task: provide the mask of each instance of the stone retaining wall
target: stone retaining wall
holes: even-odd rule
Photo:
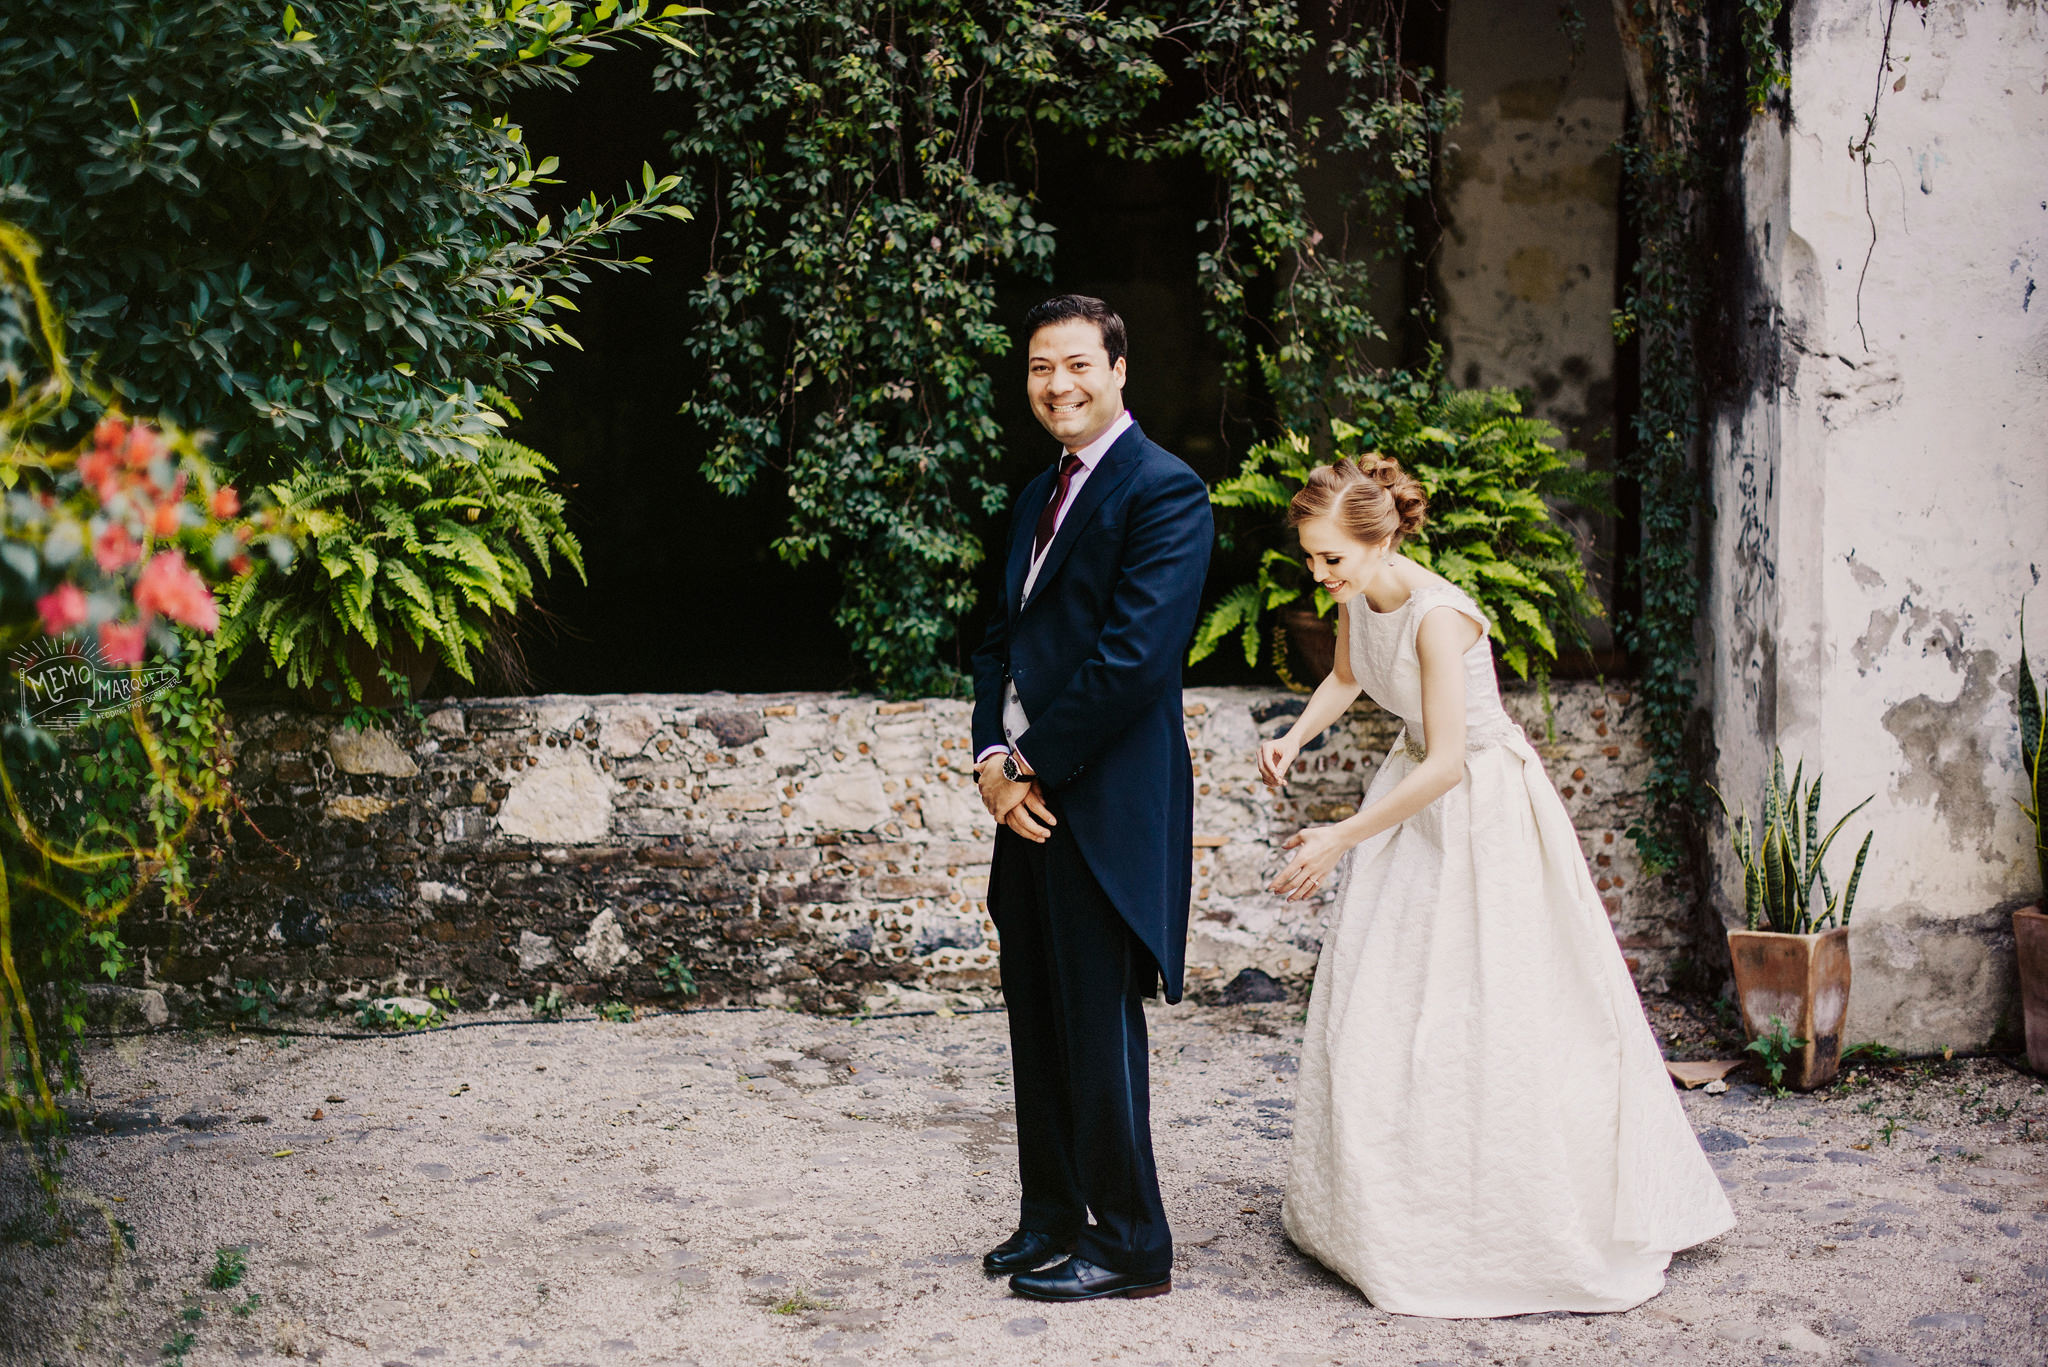
[[[242,979],[267,980],[303,1010],[345,998],[447,985],[470,1007],[531,998],[554,984],[573,1000],[659,1000],[657,969],[677,954],[702,987],[700,1002],[737,1001],[833,1010],[913,1006],[997,994],[996,953],[985,905],[991,827],[974,794],[966,704],[950,701],[890,703],[855,695],[632,695],[451,700],[432,704],[417,730],[352,732],[324,714],[279,708],[236,712],[236,781],[246,807],[226,845],[207,851],[214,877],[194,914],[136,914],[127,933],[146,954],[145,982],[186,1003]],[[1189,691],[1184,706],[1198,789],[1196,879],[1189,960],[1191,992],[1211,992],[1247,966],[1297,984],[1313,972],[1326,906],[1285,903],[1262,889],[1278,866],[1277,843],[1302,824],[1348,816],[1398,727],[1362,703],[1300,764],[1298,780],[1278,799],[1257,782],[1252,747],[1301,708],[1300,696],[1247,688]],[[1573,814],[1622,945],[1646,983],[1660,980],[1691,940],[1687,898],[1670,880],[1642,880],[1629,839],[1646,762],[1627,693],[1569,683],[1556,688],[1553,744],[1534,693],[1515,692],[1508,703],[1540,749]]]

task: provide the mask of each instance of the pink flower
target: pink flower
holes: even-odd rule
[[[78,461],[78,468],[82,479],[91,488],[102,503],[110,502],[118,488],[115,476],[118,469],[118,459],[114,452],[107,450],[96,450],[81,456]]]
[[[159,434],[147,427],[138,424],[130,429],[125,448],[126,465],[135,470],[143,470],[156,455],[159,448]]]
[[[167,549],[153,556],[142,571],[134,590],[134,601],[145,622],[152,613],[158,613],[184,624],[209,633],[218,626],[217,605],[210,589],[186,563],[182,552]]]
[[[235,488],[224,486],[214,494],[212,502],[212,512],[215,519],[224,521],[235,516],[240,510],[239,498]]]
[[[105,622],[99,626],[99,642],[102,653],[107,662],[114,665],[139,665],[143,659],[146,640],[146,627],[142,622],[127,623]]]
[[[152,518],[151,527],[152,535],[161,540],[175,536],[180,526],[183,504],[175,498],[168,498],[155,508]]]
[[[53,592],[37,600],[37,609],[42,621],[44,631],[50,636],[59,636],[87,619],[87,597],[75,583],[61,583]]]
[[[96,540],[94,546],[95,559],[102,570],[111,573],[130,565],[138,556],[140,549],[123,523],[111,523]]]

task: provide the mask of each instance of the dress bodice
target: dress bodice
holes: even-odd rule
[[[1388,612],[1375,611],[1362,593],[1341,605],[1348,624],[1350,662],[1354,678],[1377,705],[1401,719],[1404,725],[1403,745],[1412,759],[1420,759],[1427,746],[1422,710],[1422,680],[1417,642],[1421,622],[1431,609],[1449,605],[1479,624],[1483,635],[1464,654],[1467,749],[1526,739],[1502,705],[1493,663],[1487,617],[1471,597],[1450,584],[1432,583],[1413,591],[1402,605]]]

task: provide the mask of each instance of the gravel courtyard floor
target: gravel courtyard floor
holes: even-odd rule
[[[1016,1202],[1004,1017],[1000,1013],[849,1021],[775,1011],[695,1012],[620,1024],[512,1022],[366,1042],[179,1032],[94,1045],[67,1173],[70,1235],[43,1221],[16,1151],[0,1159],[0,1353],[8,1363],[316,1360],[329,1364],[655,1364],[1128,1363],[1132,1364],[2041,1363],[2048,1360],[2048,1098],[2040,1081],[1994,1059],[1873,1069],[1820,1097],[1773,1100],[1748,1084],[1684,1101],[1738,1209],[1737,1230],[1675,1259],[1666,1292],[1629,1314],[1448,1322],[1388,1316],[1290,1249],[1278,1220],[1300,1023],[1296,1006],[1218,1007],[1153,1007],[1156,1148],[1178,1248],[1171,1296],[1053,1307],[1017,1299],[978,1270],[979,1253],[1009,1232]],[[224,1248],[247,1264],[232,1289],[207,1285]]]

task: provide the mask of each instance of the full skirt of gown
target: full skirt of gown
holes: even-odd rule
[[[1290,1239],[1390,1312],[1446,1318],[1628,1309],[1660,1292],[1671,1254],[1731,1229],[1735,1217],[1677,1099],[1564,806],[1527,739],[1512,724],[1472,743],[1463,782],[1417,815],[1352,850],[1309,1001],[1283,1210]],[[1374,777],[1365,802],[1378,801],[1416,762],[1398,746]]]

